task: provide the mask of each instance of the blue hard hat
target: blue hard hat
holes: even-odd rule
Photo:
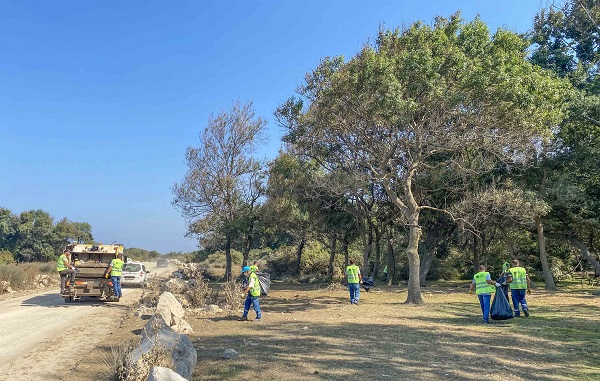
[[[250,267],[249,266],[245,266],[244,268],[243,266],[242,273],[243,273],[247,271],[250,271]]]

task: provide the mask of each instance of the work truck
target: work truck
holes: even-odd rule
[[[123,245],[119,244],[111,244],[109,245],[97,244],[72,243],[66,247],[71,253],[71,263],[76,269],[76,273],[74,282],[67,281],[67,286],[61,295],[66,303],[70,303],[75,301],[79,301],[81,297],[89,297],[104,301],[119,301],[119,298],[114,295],[113,290],[113,286],[110,278],[105,278],[104,275],[112,260],[118,255],[123,253]],[[127,263],[127,258],[122,259]]]

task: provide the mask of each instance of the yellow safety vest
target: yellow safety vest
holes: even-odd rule
[[[476,295],[483,294],[493,293],[495,290],[493,286],[487,283],[486,279],[490,272],[486,272],[482,271],[474,275],[476,290]]]
[[[67,269],[68,268],[64,263],[65,259],[68,263],[68,260],[65,254],[62,254],[59,258],[57,262],[57,271],[59,272]]]
[[[515,290],[520,289],[525,289],[527,288],[526,271],[524,268],[517,266],[519,267],[513,267],[509,269],[510,272],[512,276],[512,281],[510,284],[510,288]]]
[[[251,271],[249,279],[254,279],[254,283],[252,288],[250,290],[250,295],[254,297],[259,296],[260,296],[260,285],[258,277],[253,271],[252,273]]]
[[[111,265],[112,266],[110,276],[121,276],[122,274],[122,268],[124,264],[125,263],[121,260],[117,258],[112,260]]]
[[[346,270],[348,279],[348,283],[359,283],[359,277],[358,275],[359,271],[359,267],[356,265],[349,265]]]

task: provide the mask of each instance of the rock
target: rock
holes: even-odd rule
[[[193,333],[193,328],[191,327],[189,323],[182,319],[177,317],[173,317],[175,324],[171,327],[174,331],[179,333],[182,334],[189,334]]]
[[[162,367],[153,367],[150,371],[148,377],[145,381],[182,381],[187,380],[171,369]]]
[[[0,294],[3,293],[11,293],[13,292],[10,286],[10,282],[6,281],[0,281]]]
[[[187,289],[188,288],[188,284],[183,279],[179,278],[172,278],[163,285],[163,289],[166,291],[173,293],[178,294],[184,293]]]
[[[212,305],[208,305],[208,310],[211,312],[216,313],[220,313],[224,311],[217,305],[211,304]]]
[[[223,358],[228,359],[234,359],[239,357],[239,354],[233,349],[227,349],[223,352],[222,356]]]
[[[183,318],[185,312],[181,304],[177,300],[171,292],[165,291],[159,297],[155,313],[163,317],[165,322],[170,326],[174,324],[173,317]]]
[[[173,363],[173,370],[184,378],[189,380],[197,361],[197,353],[188,336],[178,334],[169,327],[165,327],[153,331],[154,336],[150,335],[150,330],[144,330],[139,347],[133,350],[130,354],[130,358],[134,366],[144,367],[143,358],[149,356],[142,356],[149,353],[160,354],[166,356],[170,356]],[[163,318],[156,315],[158,321]]]

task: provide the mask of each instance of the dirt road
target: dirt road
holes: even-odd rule
[[[114,333],[121,319],[142,293],[142,289],[130,288],[123,288],[123,297],[119,303],[99,302],[91,298],[83,298],[77,303],[65,303],[56,290],[48,290],[33,294],[0,301],[0,363],[3,369],[0,375],[0,380],[61,380],[65,374],[69,370],[103,339]],[[171,268],[156,268],[153,262],[147,265],[152,277],[166,277]]]

